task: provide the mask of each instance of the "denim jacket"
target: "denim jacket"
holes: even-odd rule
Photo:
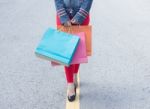
[[[55,3],[57,14],[60,18],[61,24],[63,24],[71,19],[75,19],[79,24],[82,24],[85,19],[89,14],[89,13],[93,0],[55,0]]]

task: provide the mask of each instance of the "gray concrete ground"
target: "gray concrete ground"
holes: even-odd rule
[[[89,63],[82,65],[80,70],[81,90],[81,99],[80,101],[81,109],[150,109],[150,50],[150,1],[146,0],[128,0],[124,1],[120,0],[104,0],[106,1],[99,0],[95,0],[91,12],[92,17],[91,22],[93,26],[93,56],[89,59]],[[53,1],[40,1],[32,0],[28,1],[24,0],[0,0],[0,109],[65,109],[66,91],[66,82],[63,67],[59,67],[55,68],[51,67],[49,62],[38,58],[34,54],[34,50],[44,31],[50,26],[55,28],[55,9]]]

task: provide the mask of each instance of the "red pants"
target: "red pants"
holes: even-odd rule
[[[80,64],[72,64],[74,65],[70,65],[69,67],[66,66],[64,67],[67,81],[67,83],[73,83],[73,74],[76,73],[77,75],[79,68]],[[88,25],[90,20],[90,18],[88,15],[87,17],[84,21],[82,25]],[[56,16],[56,21],[57,25],[61,25],[61,24],[60,20],[58,16]]]

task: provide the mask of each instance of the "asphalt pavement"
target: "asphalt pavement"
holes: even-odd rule
[[[106,1],[98,0],[94,0],[91,12],[91,24],[93,27],[92,43],[93,53],[92,57],[89,57],[89,63],[81,65],[80,72],[80,109],[150,109],[150,35],[150,1],[146,0],[128,0],[124,1],[120,0],[104,0]],[[65,109],[66,104],[66,83],[64,71],[62,66],[58,67],[52,67],[48,61],[37,58],[34,53],[35,48],[37,45],[43,34],[48,27],[56,27],[55,22],[55,8],[53,0],[40,1],[34,0],[26,1],[28,0],[0,0],[0,109]]]

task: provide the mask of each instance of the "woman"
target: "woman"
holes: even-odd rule
[[[63,25],[69,27],[67,26],[76,25],[88,25],[90,20],[89,15],[89,13],[93,0],[55,0],[55,4],[57,13],[57,25]],[[67,92],[68,99],[70,102],[75,100],[76,94],[76,88],[78,83],[77,82],[77,75],[79,68],[80,65],[79,64],[76,64],[72,65],[68,66],[70,67],[65,66],[65,72],[67,81],[68,89],[68,94]]]

